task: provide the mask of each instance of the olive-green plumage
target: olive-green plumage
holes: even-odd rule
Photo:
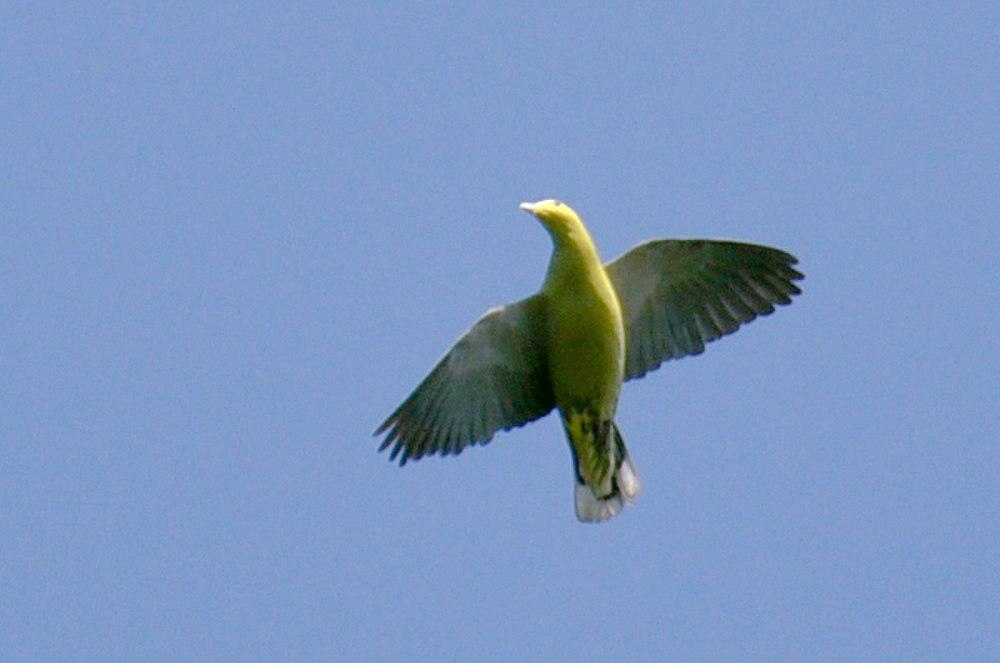
[[[702,240],[656,240],[641,244],[607,265],[603,264],[583,223],[573,210],[557,200],[521,205],[541,222],[553,239],[553,255],[541,292],[520,302],[488,311],[452,348],[410,396],[376,431],[376,436],[388,432],[380,448],[392,447],[391,459],[399,455],[401,463],[433,454],[457,454],[468,445],[488,443],[496,431],[520,426],[559,408],[574,462],[577,516],[584,521],[607,520],[636,498],[640,488],[637,474],[614,419],[622,381],[640,377],[666,360],[703,352],[704,344],[736,330],[742,324],[774,310],[774,304],[788,304],[799,290],[793,282],[804,277],[792,267],[796,258],[777,249],[738,242]]]

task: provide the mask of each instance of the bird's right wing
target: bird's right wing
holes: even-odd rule
[[[498,430],[508,430],[544,416],[555,406],[547,363],[547,340],[545,302],[540,294],[514,304],[490,310],[465,333],[407,399],[375,431],[377,437],[388,431],[380,451],[392,445],[391,460],[401,453],[400,464],[432,454],[459,454],[467,445],[486,444]]]
[[[774,304],[789,304],[792,296],[801,292],[794,282],[804,276],[791,266],[798,262],[795,257],[783,251],[765,246],[729,241],[699,240],[655,240],[638,245],[606,266],[607,272],[617,292],[622,309],[626,333],[626,379],[639,378],[665,361],[703,352],[705,344],[735,331],[743,324],[774,311]]]

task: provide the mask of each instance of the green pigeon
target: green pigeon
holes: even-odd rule
[[[641,492],[638,474],[615,419],[622,382],[641,377],[668,360],[702,353],[706,344],[733,332],[756,317],[771,314],[775,305],[787,305],[800,291],[794,282],[803,278],[792,255],[774,248],[741,242],[695,239],[652,240],[638,245],[613,261],[604,265],[580,216],[565,203],[550,199],[519,206],[540,220],[555,245],[541,291],[518,302],[490,310],[465,333],[402,404],[374,432],[385,437],[379,450],[392,446],[390,459],[400,458],[400,464],[429,455],[459,454],[466,446],[488,443],[497,431],[519,427],[558,409],[571,451],[574,472],[576,515],[582,522],[599,522],[614,517]]]

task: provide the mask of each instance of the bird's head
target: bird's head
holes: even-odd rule
[[[567,234],[578,228],[583,228],[582,221],[575,211],[563,202],[551,198],[534,203],[522,203],[519,208],[535,216],[550,233],[557,236]]]

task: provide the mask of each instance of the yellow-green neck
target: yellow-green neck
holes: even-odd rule
[[[579,279],[593,278],[595,271],[603,272],[603,267],[593,241],[582,222],[577,221],[555,228],[547,227],[553,241],[553,251],[546,278],[546,286],[557,281],[564,282]]]

